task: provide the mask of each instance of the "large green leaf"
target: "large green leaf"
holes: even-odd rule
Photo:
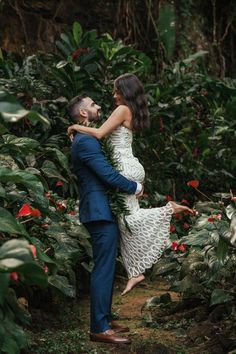
[[[4,167],[0,167],[0,182],[5,182],[3,183],[11,182],[17,184],[21,184],[25,186],[27,188],[34,198],[35,202],[38,203],[44,207],[48,207],[48,202],[44,196],[44,188],[41,182],[37,176],[27,171],[17,170],[11,170],[10,168]]]
[[[39,146],[39,142],[33,139],[25,137],[17,137],[13,135],[7,134],[8,135],[3,135],[4,143],[5,143],[4,147],[7,145],[12,145],[17,147],[24,151],[33,150]]]
[[[78,46],[81,40],[82,34],[82,30],[81,26],[78,22],[74,22],[73,25],[73,36],[75,41]]]
[[[29,285],[36,285],[42,288],[44,288],[48,286],[48,277],[43,268],[37,264],[35,263],[27,263],[18,267],[17,271],[23,273],[24,275],[24,283],[28,284]]]
[[[1,207],[0,208],[0,231],[12,234],[28,235],[26,229],[14,218],[10,212],[5,209]],[[0,259],[1,257],[1,250],[0,252]],[[2,247],[5,245],[6,245],[5,243]]]
[[[210,306],[223,303],[228,302],[234,299],[234,297],[228,293],[223,290],[224,289],[214,289],[211,295],[210,304]]]
[[[50,284],[56,288],[65,295],[69,297],[75,298],[76,293],[75,289],[76,288],[68,283],[68,279],[64,276],[57,275],[55,276],[50,276],[48,281],[49,281]]]
[[[25,240],[11,239],[13,240],[6,241],[0,248],[0,260],[11,259],[15,259],[19,260],[23,262],[31,262],[33,261],[32,254],[30,250],[29,243]]]
[[[0,290],[0,305],[3,305],[5,296],[8,288],[9,282],[9,275],[5,273],[0,273],[0,285],[1,283]]]
[[[14,96],[9,94],[4,91],[0,91],[0,116],[1,114],[5,121],[10,122],[16,122],[23,118],[27,117],[29,119],[33,121],[39,121],[44,124],[49,125],[50,124],[48,120],[37,112],[27,110],[21,106]]]
[[[62,167],[66,170],[70,169],[69,168],[68,160],[67,158],[59,149],[55,148],[46,147],[45,150],[47,152],[50,154],[51,154],[57,158],[57,159],[60,163]]]

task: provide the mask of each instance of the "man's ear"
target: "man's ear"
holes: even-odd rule
[[[87,110],[86,110],[82,108],[79,110],[79,112],[81,117],[86,118],[87,118],[88,114],[87,115]]]

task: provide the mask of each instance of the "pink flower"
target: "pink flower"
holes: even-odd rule
[[[178,248],[178,250],[182,252],[186,251],[187,247],[187,245],[183,243],[184,244],[181,244]]]
[[[189,206],[190,204],[186,199],[182,199],[181,204],[184,204]]]
[[[44,268],[44,272],[47,273],[49,272],[49,269],[47,265],[45,265]]]
[[[64,184],[64,182],[60,181],[57,181],[56,185],[57,187],[65,185]]]
[[[37,254],[37,251],[35,245],[30,245],[30,248],[34,258],[36,258]]]

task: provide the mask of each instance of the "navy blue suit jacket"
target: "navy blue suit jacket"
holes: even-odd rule
[[[99,141],[95,138],[85,134],[77,133],[72,144],[72,160],[75,172],[80,183],[80,221],[83,223],[87,223],[93,221],[105,220],[106,221],[114,221],[114,216],[111,211],[109,203],[109,199],[107,191],[111,187],[115,189],[117,188],[122,191],[129,194],[134,194],[137,187],[137,182],[130,181],[113,169],[111,165],[107,161],[101,149]]]

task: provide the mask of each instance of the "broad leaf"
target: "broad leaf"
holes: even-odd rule
[[[228,302],[234,299],[234,297],[226,292],[222,289],[214,289],[211,295],[210,304],[210,306],[223,303]]]

